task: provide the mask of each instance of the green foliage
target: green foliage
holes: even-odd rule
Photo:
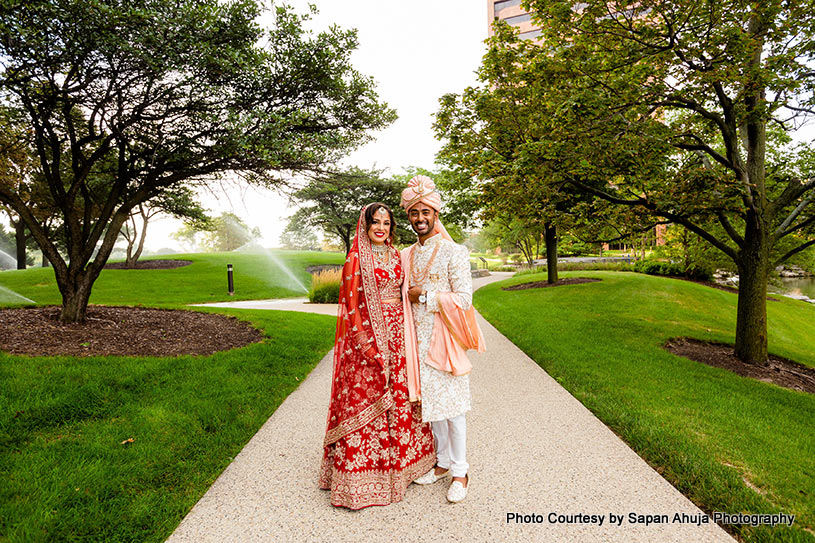
[[[744,3],[734,0],[700,3],[693,1],[636,3],[626,7],[600,0],[576,3],[569,0],[528,0],[527,5],[543,35],[535,44],[522,41],[510,26],[498,24],[484,63],[490,84],[479,90],[475,107],[489,106],[504,93],[515,97],[506,101],[502,116],[512,118],[512,104],[520,104],[517,120],[526,137],[497,139],[487,156],[518,157],[542,170],[549,170],[582,193],[681,225],[709,242],[739,268],[743,297],[736,329],[736,351],[742,360],[753,363],[766,362],[766,281],[772,268],[815,244],[815,173],[810,146],[790,144],[793,131],[815,115],[815,48],[815,17],[810,0]],[[460,116],[454,99],[443,100],[443,111],[451,120],[444,123],[454,145],[465,146],[480,134],[478,111],[470,107]]]
[[[683,276],[683,269],[679,264],[670,262],[654,260],[639,260],[634,265],[634,271],[651,275],[674,276]]]
[[[584,241],[568,233],[566,233],[560,237],[558,244],[559,252],[562,256],[579,256],[595,254],[597,250],[595,245]]]
[[[347,253],[350,249],[361,210],[365,205],[378,201],[388,205],[393,212],[396,225],[396,243],[412,243],[416,237],[409,228],[399,205],[404,185],[393,179],[383,179],[379,170],[365,170],[355,166],[344,171],[323,174],[310,180],[306,186],[294,193],[294,198],[304,204],[289,220],[319,228],[328,236],[342,243]]]
[[[510,248],[520,251],[512,261],[520,262],[521,258],[531,265],[534,259],[538,258],[543,249],[545,228],[542,223],[528,222],[520,218],[499,217],[492,220],[479,232],[484,239],[484,244],[491,249],[500,247],[505,249]]]
[[[124,3],[89,0],[13,0],[4,3],[0,27],[0,55],[3,59],[0,107],[15,114],[6,116],[22,144],[2,147],[3,152],[35,149],[32,177],[60,214],[70,261],[63,258],[47,225],[27,208],[27,193],[0,171],[0,202],[20,214],[52,264],[64,295],[62,320],[82,320],[89,293],[132,209],[175,187],[236,175],[254,184],[279,185],[278,173],[319,172],[371,138],[371,131],[389,125],[397,115],[378,98],[373,81],[353,68],[350,56],[357,46],[356,32],[334,26],[315,35],[303,28],[307,16],[298,16],[287,7],[273,7],[270,29],[257,24],[265,5],[257,0],[197,0],[179,3],[172,0],[136,0]]]
[[[488,270],[492,272],[516,272],[519,268],[516,266],[511,266],[503,264],[490,263],[488,266]]]
[[[732,261],[701,237],[677,225],[669,225],[664,233],[664,245],[655,247],[653,257],[659,259],[666,259],[677,263],[682,271],[681,275],[702,278],[710,278],[717,269],[724,269],[736,272],[735,266]],[[715,225],[711,225],[710,229],[715,231]]]
[[[558,262],[558,268],[559,272],[564,271],[574,271],[593,270],[630,272],[635,271],[633,264],[622,262]],[[516,275],[531,275],[545,272],[548,266],[542,265],[543,266],[523,267],[518,270]]]
[[[309,301],[313,303],[323,303],[327,304],[332,303],[338,303],[339,299],[340,282],[334,282],[320,285],[313,288],[309,291]]]

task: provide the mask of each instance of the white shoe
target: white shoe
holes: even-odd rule
[[[422,485],[426,485],[434,483],[444,478],[448,477],[450,473],[449,469],[443,473],[439,475],[435,475],[435,467],[412,482]]]
[[[467,474],[466,479],[468,487],[463,486],[465,485],[459,481],[454,481],[450,486],[448,490],[447,496],[447,500],[452,503],[456,503],[461,501],[465,499],[466,497],[469,484],[469,478]]]

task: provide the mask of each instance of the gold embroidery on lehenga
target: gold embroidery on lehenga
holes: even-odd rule
[[[372,420],[392,407],[394,402],[391,392],[387,392],[375,402],[353,417],[345,420],[327,433],[324,442],[324,446],[330,445],[346,435],[354,431],[367,424]]]

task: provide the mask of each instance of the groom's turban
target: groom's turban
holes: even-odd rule
[[[423,175],[417,175],[409,180],[407,188],[402,191],[401,200],[401,206],[407,211],[415,205],[421,202],[436,210],[437,212],[441,210],[441,199],[440,195],[436,190],[435,183],[430,177]]]

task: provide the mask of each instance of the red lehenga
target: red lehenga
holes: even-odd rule
[[[389,263],[381,262],[373,256],[364,221],[364,208],[357,227],[356,237],[343,269],[335,345],[333,381],[319,482],[320,488],[330,490],[332,505],[356,509],[374,505],[386,505],[401,501],[407,487],[412,481],[432,468],[435,463],[435,453],[430,425],[421,423],[420,408],[409,403],[404,345],[404,317],[402,303],[382,303],[402,296],[400,286],[404,278],[398,251],[389,245]]]

